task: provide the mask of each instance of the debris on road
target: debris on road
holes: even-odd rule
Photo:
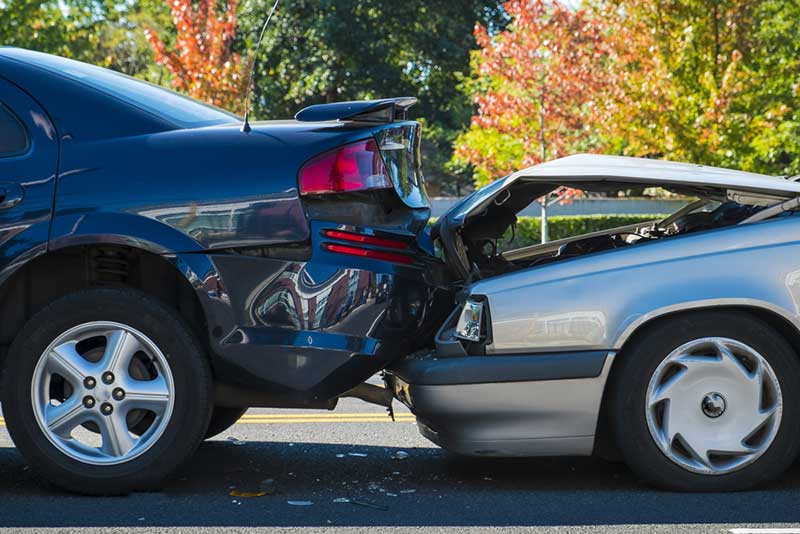
[[[369,482],[367,487],[368,491],[372,492],[381,491],[379,492],[384,492],[385,490],[379,483],[375,482]]]
[[[267,493],[263,491],[249,492],[245,491],[233,490],[228,494],[233,497],[250,498],[261,497],[267,495]]]
[[[245,441],[243,441],[231,436],[230,435],[227,439],[229,442],[235,445],[240,446],[245,444]]]
[[[398,451],[393,454],[392,458],[396,460],[404,460],[409,458],[410,457],[409,453],[406,452],[401,450],[402,451]]]
[[[390,509],[386,506],[377,504],[369,502],[352,499],[350,502],[356,505],[379,510],[383,511],[387,511]]]
[[[313,501],[306,501],[291,500],[287,501],[288,504],[294,506],[309,506],[313,505]]]
[[[366,457],[369,455],[367,453],[357,452],[351,452],[347,454],[349,455],[347,456],[355,457],[359,457],[364,458],[362,457]]]

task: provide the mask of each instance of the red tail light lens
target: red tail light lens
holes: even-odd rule
[[[322,246],[327,251],[349,255],[398,263],[405,264],[410,264],[414,263],[414,258],[406,255],[390,252],[372,250],[330,243],[323,243]]]
[[[330,238],[354,242],[357,243],[382,247],[401,250],[409,248],[409,244],[405,242],[391,239],[376,237],[368,235],[354,233],[335,230],[323,230],[323,235]]]
[[[374,139],[369,139],[340,147],[317,156],[305,164],[300,171],[299,185],[302,194],[314,194],[339,193],[375,189],[392,188],[392,183],[386,170],[382,156]]]

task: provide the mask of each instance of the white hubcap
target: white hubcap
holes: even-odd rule
[[[779,428],[782,412],[782,398],[779,383],[769,363],[751,347],[735,340],[724,338],[703,338],[686,343],[670,353],[654,372],[646,393],[646,418],[650,433],[661,451],[673,462],[692,472],[714,475],[730,473],[753,462],[769,448]]]
[[[93,322],[77,326],[59,336],[42,354],[34,371],[31,389],[33,407],[37,422],[48,440],[68,456],[81,462],[98,465],[118,464],[133,459],[152,447],[162,434],[172,414],[174,398],[173,378],[166,358],[154,343],[142,333],[126,325],[110,322]]]

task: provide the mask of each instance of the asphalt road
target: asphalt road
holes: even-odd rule
[[[245,420],[217,438],[205,443],[191,463],[160,492],[101,499],[71,495],[38,484],[0,426],[0,527],[38,532],[315,532],[335,527],[352,532],[427,532],[520,532],[532,530],[547,532],[717,532],[754,527],[800,527],[800,464],[769,490],[731,494],[675,494],[652,490],[636,480],[625,467],[592,459],[556,459],[497,461],[464,459],[447,454],[420,437],[409,413],[392,424],[380,409],[349,399],[333,412],[250,410]],[[230,496],[233,491],[258,493],[264,479],[274,479],[275,494],[254,497]],[[409,453],[405,460],[392,459],[397,451]]]

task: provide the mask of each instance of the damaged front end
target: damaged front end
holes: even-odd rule
[[[386,369],[385,380],[393,395],[415,414],[421,434],[442,447],[460,454],[477,456],[585,455],[592,452],[596,414],[582,408],[593,403],[598,406],[613,356],[609,351],[554,352],[547,354],[486,354],[486,345],[491,342],[489,313],[480,313],[480,320],[475,316],[475,305],[486,306],[486,301],[475,301],[471,298],[454,311],[436,335],[436,350],[414,353]],[[479,320],[479,325],[466,325],[473,320]],[[565,397],[564,388],[572,393]]]

